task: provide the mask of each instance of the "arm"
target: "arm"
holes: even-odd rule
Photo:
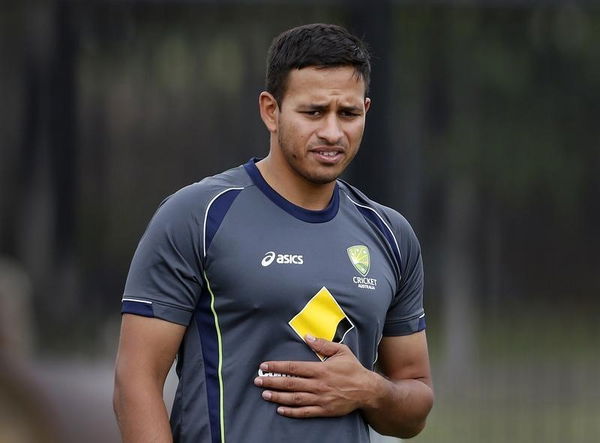
[[[122,320],[121,333],[116,364],[113,406],[124,443],[149,442],[155,443],[172,442],[172,436],[167,412],[163,399],[163,387],[168,372],[173,362],[185,331],[183,326],[158,319],[128,314],[124,314]]]
[[[409,438],[416,435],[424,428],[427,415],[432,407],[434,398],[430,370],[425,330],[411,335],[394,337],[384,337],[380,343],[379,352],[379,368],[384,376],[372,373],[374,386],[373,393],[362,406],[363,414],[371,426],[380,434]]]
[[[307,338],[307,343],[317,352],[329,358],[323,362],[266,362],[260,365],[263,371],[287,374],[294,377],[258,377],[255,381],[256,385],[267,389],[262,393],[263,399],[280,404],[276,411],[281,415],[299,418],[333,416],[342,416],[359,408],[371,426],[380,433],[406,438],[416,435],[424,428],[426,418],[433,404],[433,398],[425,331],[406,336],[385,337],[380,344],[379,358],[382,376],[363,367],[347,346],[320,339]]]

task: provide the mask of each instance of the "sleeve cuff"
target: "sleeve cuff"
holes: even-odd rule
[[[420,314],[409,318],[390,321],[385,323],[383,331],[383,336],[398,336],[409,335],[426,329],[425,313],[420,313]]]
[[[188,310],[163,304],[155,301],[138,298],[124,297],[122,300],[121,314],[131,314],[160,319],[185,326],[188,326],[192,316],[192,312]]]

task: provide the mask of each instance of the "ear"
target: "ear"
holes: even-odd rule
[[[365,114],[370,109],[371,101],[372,100],[368,97],[366,97],[364,101],[365,110]]]
[[[278,104],[275,98],[269,92],[263,91],[259,97],[259,108],[261,117],[269,132],[273,133],[277,131],[278,125]]]

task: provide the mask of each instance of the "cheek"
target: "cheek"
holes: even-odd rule
[[[284,120],[286,121],[281,121],[279,129],[279,137],[285,144],[288,151],[298,152],[298,154],[293,156],[295,158],[300,156],[300,152],[305,150],[307,146],[316,141],[317,137],[316,136],[317,129],[306,122],[302,121],[294,121]]]
[[[295,135],[296,139],[299,143],[303,144],[307,141],[311,139],[314,133],[310,128],[303,126],[299,126],[296,128]]]
[[[352,130],[349,131],[349,136],[354,143],[360,142],[362,138],[364,129],[364,125],[361,125],[350,129]]]
[[[300,138],[301,131],[299,130],[300,126],[293,121],[289,121],[287,120],[280,125],[280,130],[281,134],[289,143],[294,144],[298,138]]]

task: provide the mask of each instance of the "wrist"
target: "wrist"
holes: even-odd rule
[[[381,400],[385,395],[387,388],[386,386],[387,380],[379,374],[374,371],[366,370],[365,395],[361,398],[361,402],[359,408],[366,411],[378,409]]]

